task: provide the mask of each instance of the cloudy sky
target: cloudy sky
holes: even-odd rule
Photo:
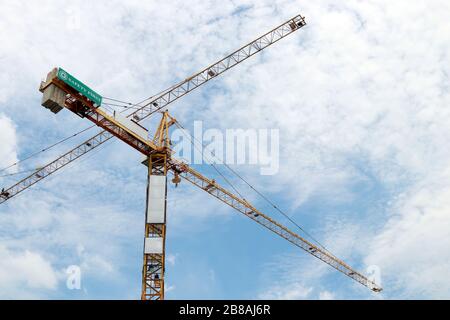
[[[280,129],[280,170],[275,176],[261,176],[256,166],[233,166],[238,172],[255,185],[337,256],[364,273],[379,270],[384,293],[374,294],[272,234],[187,183],[169,189],[166,298],[313,299],[337,299],[450,298],[450,190],[450,122],[449,95],[450,5],[448,1],[328,1],[133,1],[1,1],[0,30],[0,169],[90,125],[87,121],[65,111],[55,115],[40,106],[39,83],[51,68],[60,66],[82,79],[102,95],[136,103],[200,70],[258,36],[299,13],[307,17],[308,26],[171,105],[170,112],[189,129],[195,120],[204,120],[204,128]],[[140,163],[140,155],[119,141],[111,141],[0,207],[0,298],[139,299],[142,256],[146,170]],[[8,187],[22,176],[4,176],[45,164],[98,131],[95,127],[88,132],[0,174],[0,187]],[[264,212],[295,229],[241,182],[235,181],[240,191]],[[66,267],[77,264],[82,270],[81,290],[69,290],[66,286]],[[213,174],[206,164],[196,169]],[[145,124],[152,130],[151,120]]]

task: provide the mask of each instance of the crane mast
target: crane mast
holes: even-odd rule
[[[141,300],[164,300],[165,260],[166,224],[167,194],[167,186],[168,160],[171,154],[169,135],[169,128],[175,123],[175,119],[170,116],[167,111],[163,113],[162,118],[153,138],[153,143],[157,144],[163,151],[154,153],[148,156],[144,164],[148,166],[146,207],[145,220],[145,229],[142,278]]]
[[[147,162],[148,168],[146,212],[145,217],[145,229],[142,278],[141,300],[164,300],[165,258],[166,226],[167,190],[167,162],[168,154],[163,152],[150,155]]]

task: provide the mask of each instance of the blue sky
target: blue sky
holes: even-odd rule
[[[0,145],[0,167],[4,167],[91,124],[67,111],[54,115],[40,106],[39,82],[53,66],[61,66],[105,96],[135,102],[151,96],[207,66],[275,26],[300,13],[307,17],[308,26],[173,104],[169,111],[189,129],[195,120],[203,120],[205,128],[241,128],[248,129],[275,128],[280,130],[280,172],[273,176],[260,176],[258,166],[234,167],[335,254],[363,273],[373,264],[379,267],[384,292],[378,296],[299,250],[186,182],[169,189],[167,260],[167,299],[242,299],[336,299],[449,298],[450,280],[441,277],[450,270],[450,189],[448,185],[450,124],[448,76],[450,24],[448,20],[449,4],[445,1],[346,1],[345,5],[326,0],[314,1],[174,1],[162,3],[134,1],[72,1],[69,5],[55,1],[42,1],[38,4],[5,0],[0,15]],[[141,155],[119,141],[114,141],[95,151],[0,207],[0,298],[139,299],[142,256],[146,168],[140,164]],[[19,171],[43,165],[99,130],[95,128],[19,166]],[[296,230],[240,181],[233,182],[259,209]],[[82,290],[67,290],[65,269],[72,264],[82,267]],[[14,183],[20,176],[0,178],[1,187]],[[205,164],[195,168],[213,177],[215,172]],[[145,124],[151,131],[155,124],[149,120]]]

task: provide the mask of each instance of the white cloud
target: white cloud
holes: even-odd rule
[[[168,254],[167,256],[166,254],[166,259],[167,263],[171,266],[174,266],[176,262],[177,256],[177,254]]]
[[[0,113],[0,170],[8,166],[17,161],[17,142],[16,129],[11,119]],[[1,172],[1,174],[6,174],[13,171],[11,170]]]
[[[0,248],[0,297],[4,299],[19,298],[35,298],[39,297],[39,292],[42,292],[41,297],[45,297],[45,290],[55,290],[58,283],[58,274],[53,268],[51,264],[38,253],[26,250],[22,251],[11,250],[2,245]]]
[[[291,300],[300,299],[316,299],[318,291],[326,291],[326,282],[324,287],[322,287],[322,281],[331,271],[328,266],[305,254],[300,249],[295,247],[289,254],[278,254],[269,259],[264,266],[260,278],[260,284],[255,295],[260,299],[287,299]]]
[[[323,291],[319,293],[319,299],[322,300],[333,300],[335,299],[334,294],[328,291]]]
[[[213,219],[220,219],[226,221],[236,216],[238,213],[231,211],[227,205],[185,180],[184,180],[175,188],[171,182],[168,191],[168,211],[167,220],[171,230],[169,236],[180,238],[192,236],[192,235],[208,228],[208,223]],[[173,176],[169,176],[169,182]]]
[[[450,291],[450,280],[445,276],[450,269],[450,240],[449,236],[450,224],[450,187],[448,183],[450,176],[450,167],[445,171],[433,174],[430,178],[421,182],[406,194],[402,195],[395,203],[393,207],[393,214],[383,229],[371,243],[370,252],[366,260],[370,264],[376,264],[380,267],[382,280],[386,287],[386,296],[396,296],[406,298],[434,298],[447,299]]]
[[[165,284],[165,289],[164,289],[166,293],[171,292],[173,292],[176,288],[176,286],[174,285]]]
[[[275,286],[271,288],[267,291],[260,294],[258,298],[262,299],[277,300],[299,300],[308,298],[313,290],[312,288],[306,288],[301,285],[297,283],[286,287],[285,285]]]
[[[142,262],[141,257],[137,259],[141,254],[143,231],[143,204],[140,212],[130,208],[125,210],[119,205],[101,203],[106,200],[91,193],[91,188],[83,189],[86,185],[72,178],[71,183],[60,195],[58,190],[54,188],[52,194],[38,190],[25,193],[2,206],[0,218],[1,242],[11,248],[12,253],[28,250],[32,252],[43,252],[50,263],[58,270],[63,270],[70,265],[76,265],[81,267],[83,288],[88,292],[94,292],[89,279],[93,279],[104,284],[117,288],[117,292],[126,292],[135,285],[128,280],[138,273]],[[13,284],[4,288],[3,294],[16,298],[20,297]],[[66,291],[62,288],[58,293],[57,297],[71,296],[77,292]],[[129,270],[130,254],[134,259],[135,273]],[[64,178],[50,183],[62,183],[71,177],[70,171]],[[8,259],[4,264],[14,266]],[[72,199],[76,195],[84,200]],[[31,209],[29,203],[34,203]],[[36,290],[30,290],[31,294]],[[70,195],[64,194],[68,191]]]

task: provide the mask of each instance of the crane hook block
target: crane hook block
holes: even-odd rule
[[[179,177],[178,173],[175,173],[173,180],[172,178],[172,183],[174,183],[177,188],[178,185],[181,181],[180,177]]]

